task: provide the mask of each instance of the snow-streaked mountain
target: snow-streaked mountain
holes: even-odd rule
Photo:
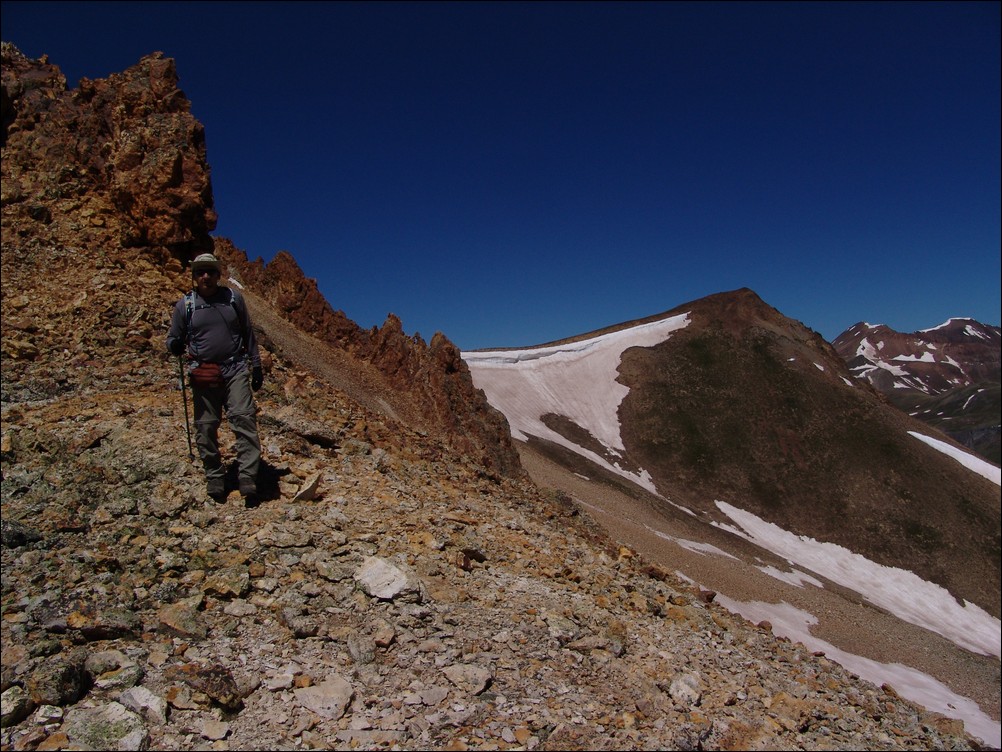
[[[579,474],[653,493],[662,507],[674,506],[709,522],[725,522],[716,503],[727,502],[793,532],[848,547],[883,564],[913,571],[999,615],[999,491],[996,485],[914,436],[921,433],[950,446],[948,438],[888,405],[873,391],[854,378],[837,352],[817,334],[766,305],[749,289],[702,299],[657,316],[543,346],[462,353],[476,385],[507,418],[515,438],[535,446]],[[954,337],[952,327],[933,336]]]
[[[1002,352],[1000,329],[968,318],[953,318],[938,326],[913,333],[900,333],[885,325],[855,324],[834,340],[833,346],[846,362],[854,377],[868,382],[902,410],[943,431],[956,440],[997,464],[1000,460],[1000,356]]]
[[[846,361],[855,378],[864,378],[884,393],[890,390],[914,390],[929,395],[937,395],[953,389],[987,381],[998,381],[1000,369],[1000,329],[966,318],[953,318],[936,327],[909,334],[900,333],[885,325],[875,325],[859,322],[834,339],[833,346]]]
[[[817,334],[765,304],[749,289],[697,300],[659,315],[536,347],[463,352],[475,384],[507,419],[531,471],[559,467],[545,479],[594,514],[626,542],[653,556],[669,555],[659,561],[719,593],[717,601],[753,620],[767,619],[777,633],[804,641],[874,680],[904,686],[929,707],[955,708],[960,701],[941,686],[923,695],[925,680],[878,663],[818,639],[810,627],[819,617],[806,609],[735,598],[726,585],[729,572],[756,568],[779,579],[794,579],[794,589],[833,587],[831,614],[843,610],[841,589],[909,623],[942,635],[969,652],[999,657],[1000,468],[967,452],[941,433],[899,411],[851,373],[838,353]],[[861,641],[879,643],[878,631]],[[992,735],[998,736],[998,723],[988,722]]]

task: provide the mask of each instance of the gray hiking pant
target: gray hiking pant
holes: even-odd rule
[[[261,452],[256,419],[256,408],[250,383],[250,372],[242,368],[219,388],[192,388],[196,442],[205,472],[208,493],[222,493],[225,489],[225,469],[222,465],[218,441],[218,431],[224,410],[231,429],[235,435],[241,491],[248,489],[256,489]]]

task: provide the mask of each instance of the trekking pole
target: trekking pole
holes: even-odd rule
[[[184,370],[184,366],[182,357],[178,355],[179,373],[179,381],[183,397],[186,431],[190,461],[195,459],[192,448],[190,425],[188,415],[188,409],[187,394],[185,385]]]

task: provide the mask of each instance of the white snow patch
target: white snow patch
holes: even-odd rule
[[[544,424],[541,417],[548,414],[564,416],[591,434],[612,456],[621,456],[625,450],[620,433],[618,408],[630,389],[617,381],[622,352],[631,347],[652,347],[668,339],[672,333],[690,324],[689,313],[683,314],[576,342],[530,349],[463,352],[462,356],[469,366],[474,384],[485,392],[488,402],[507,416],[513,437],[522,441],[534,436],[558,444],[657,494],[653,479],[645,470],[630,472],[595,452],[579,446]]]
[[[1002,469],[986,461],[957,448],[947,443],[910,430],[909,434],[941,452],[951,457],[970,470],[983,476],[997,485],[1002,485]]]
[[[823,589],[823,584],[817,579],[795,569],[790,572],[783,571],[771,566],[759,566],[758,569],[768,575],[799,588],[802,588],[805,582],[819,588]]]
[[[965,333],[969,336],[983,339],[989,342],[991,338],[983,332],[979,331],[970,325],[965,326]]]
[[[675,543],[685,549],[701,555],[712,554],[721,556],[736,560],[740,560],[731,554],[711,544],[692,541],[676,537],[658,530],[648,525],[644,524],[644,528],[659,538]]]
[[[919,355],[900,355],[896,356],[891,360],[902,362],[919,362],[936,363],[935,358],[931,352],[926,352]]]
[[[973,400],[982,392],[985,391],[982,387],[972,394],[965,402],[961,410],[965,411]]]
[[[961,319],[950,318],[941,324],[934,327],[928,329],[920,330],[921,333],[926,333],[931,332],[948,327],[953,321],[960,320],[965,320]]]
[[[1002,623],[975,604],[967,602],[961,607],[947,590],[933,583],[926,582],[909,571],[881,565],[838,545],[791,533],[750,513],[718,500],[715,505],[739,526],[712,523],[775,553],[791,562],[858,592],[873,604],[891,612],[903,620],[937,633],[966,649],[985,655],[1002,656]]]
[[[878,349],[883,347],[884,343],[880,342],[878,348],[874,348],[865,337],[860,343],[855,355],[863,357],[872,363],[874,367],[881,368],[888,371],[893,375],[898,376],[906,376],[907,372],[901,368],[887,363],[881,360],[878,355]]]
[[[943,362],[954,367],[963,372],[962,366],[955,360],[949,356],[945,356]]]

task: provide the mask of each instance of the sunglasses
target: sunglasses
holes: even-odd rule
[[[217,270],[209,269],[204,269],[192,272],[193,277],[197,278],[205,275],[212,276],[217,276],[221,273]]]

